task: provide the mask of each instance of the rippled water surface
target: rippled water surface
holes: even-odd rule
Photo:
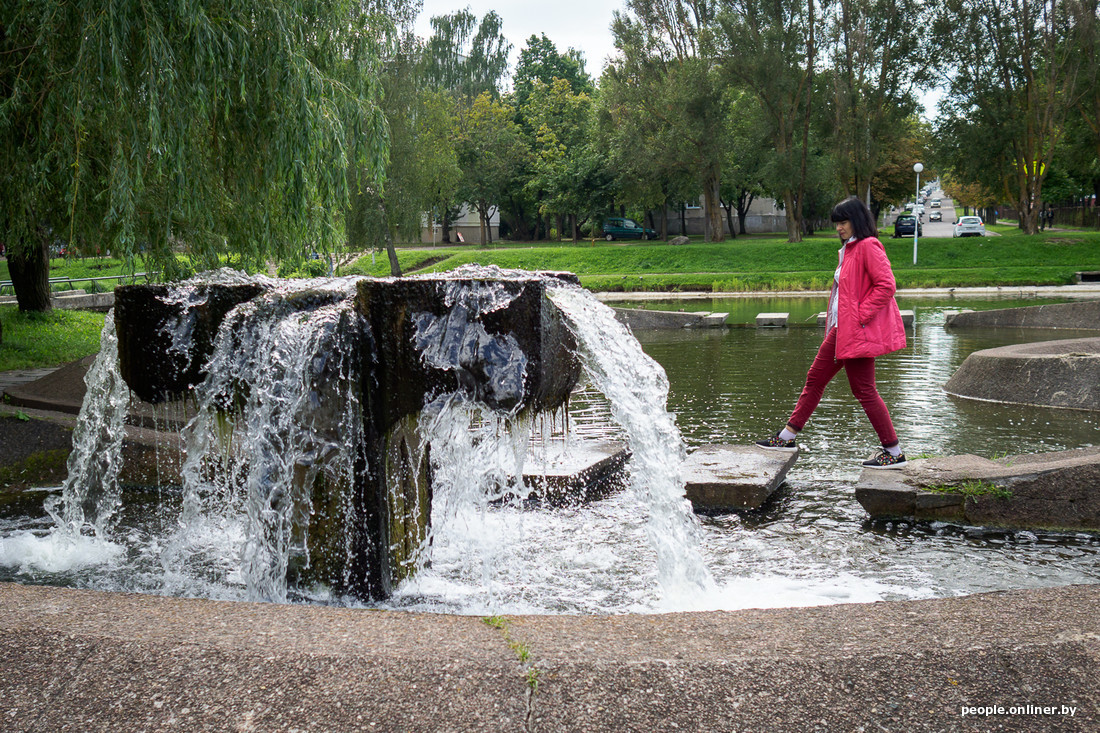
[[[776,606],[946,596],[990,590],[1100,581],[1100,539],[1094,536],[990,531],[944,525],[871,522],[853,497],[861,461],[876,449],[875,435],[839,374],[800,439],[802,454],[775,499],[758,512],[698,517],[696,542],[711,583],[704,592],[672,596],[662,592],[646,516],[639,509],[634,491],[569,509],[510,506],[458,508],[432,522],[447,522],[447,541],[434,548],[431,567],[401,587],[387,607],[467,613],[598,613]],[[948,331],[943,326],[945,310],[1033,305],[1043,301],[970,300],[936,301],[918,299],[898,304],[917,311],[908,349],[878,360],[878,384],[908,456],[973,453],[982,456],[1050,451],[1098,444],[1100,414],[987,404],[948,397],[941,387],[971,351],[1012,343],[1078,337],[1082,333],[1003,330],[982,332]],[[668,407],[688,448],[713,443],[745,444],[775,431],[787,418],[823,333],[818,328],[670,331],[637,333],[645,352],[665,368],[670,388]],[[171,487],[128,495],[114,544],[24,547],[50,524],[33,502],[0,521],[0,579],[238,599],[244,589],[232,555],[219,558],[220,566],[185,578],[167,578],[158,558],[158,537],[178,516],[180,499]],[[732,312],[731,322],[749,322],[757,311],[789,311],[793,321],[809,321],[824,305],[822,298],[672,302],[648,307]],[[588,389],[572,399],[569,440],[622,436],[603,397]],[[241,526],[210,527],[210,546],[240,544]],[[322,589],[290,589],[295,600],[331,602]]]

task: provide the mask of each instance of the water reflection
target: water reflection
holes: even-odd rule
[[[983,531],[972,528],[869,522],[852,489],[861,472],[860,462],[877,448],[877,437],[841,375],[837,375],[799,440],[802,452],[778,498],[756,515],[704,517],[707,548],[716,578],[739,590],[742,604],[764,606],[838,599],[820,596],[813,586],[830,578],[834,592],[857,599],[867,593],[883,598],[950,595],[988,590],[1100,581],[1099,540],[1095,537]],[[948,396],[941,388],[971,351],[1002,345],[1081,336],[1081,332],[1028,330],[950,331],[944,328],[944,311],[960,308],[956,303],[918,306],[916,327],[908,331],[909,347],[878,361],[877,382],[908,456],[970,454],[985,456],[1041,452],[1094,445],[1100,435],[1098,413],[982,403]],[[666,368],[671,386],[669,404],[689,445],[748,442],[777,430],[789,415],[823,334],[817,327],[764,330],[736,328],[721,332],[675,331],[638,333],[646,351]],[[807,303],[786,303],[784,310],[811,312],[821,301],[806,298]],[[971,301],[963,307],[1004,307],[1004,301]]]

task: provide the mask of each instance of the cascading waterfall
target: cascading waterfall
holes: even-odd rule
[[[549,297],[565,316],[578,342],[582,365],[593,386],[608,398],[614,418],[625,430],[632,455],[630,485],[640,505],[646,507],[648,539],[657,552],[659,582],[666,599],[691,599],[711,589],[713,584],[699,549],[696,521],[689,502],[685,497],[681,470],[685,449],[673,417],[666,409],[669,385],[663,369],[644,352],[625,326],[617,321],[612,310],[578,287],[561,286],[548,290]]]
[[[292,551],[306,552],[305,538],[293,538],[293,526],[308,526],[312,509],[308,490],[322,470],[336,482],[350,483],[360,454],[362,426],[356,377],[360,349],[351,322],[356,316],[351,306],[354,280],[310,281],[302,291],[279,288],[236,307],[223,322],[205,369],[207,378],[194,390],[199,412],[184,429],[186,456],[182,472],[184,496],[180,530],[170,543],[164,558],[165,569],[179,572],[211,550],[208,539],[234,527],[241,554],[240,573],[250,599],[286,601],[287,571]]]
[[[121,454],[125,419],[129,401],[129,391],[118,370],[118,351],[112,312],[108,312],[101,333],[101,349],[85,380],[87,389],[73,437],[73,449],[67,461],[68,474],[59,502],[50,502],[47,507],[60,529],[71,537],[78,536],[90,529],[98,537],[106,537],[120,503],[118,479],[122,461]]]

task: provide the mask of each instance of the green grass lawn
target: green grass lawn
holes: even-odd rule
[[[839,243],[830,231],[793,244],[778,235],[741,237],[721,243],[705,243],[697,239],[683,246],[644,242],[613,244],[602,241],[562,244],[499,243],[483,248],[470,246],[399,250],[399,260],[405,272],[443,272],[471,263],[529,270],[565,270],[577,274],[585,286],[594,290],[680,290],[729,291],[826,289],[835,267]],[[920,238],[917,265],[912,265],[912,239],[882,240],[892,263],[899,287],[953,287],[1007,285],[1053,285],[1073,283],[1076,270],[1100,269],[1100,232],[1063,231],[1027,236],[1010,227],[999,237],[971,238]],[[363,258],[345,272],[379,276],[389,274],[387,257]]]
[[[0,344],[0,371],[36,368],[62,364],[99,352],[100,336],[105,316],[101,313],[83,311],[55,310],[48,313],[22,313],[13,305],[0,305],[0,318],[3,340]]]

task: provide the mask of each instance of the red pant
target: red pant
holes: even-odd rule
[[[806,382],[787,425],[800,432],[821,400],[825,387],[841,369],[845,370],[852,393],[862,406],[884,447],[892,447],[899,444],[887,407],[877,391],[875,380],[875,361],[874,357],[835,360],[836,329],[833,328],[823,342],[807,374]]]

